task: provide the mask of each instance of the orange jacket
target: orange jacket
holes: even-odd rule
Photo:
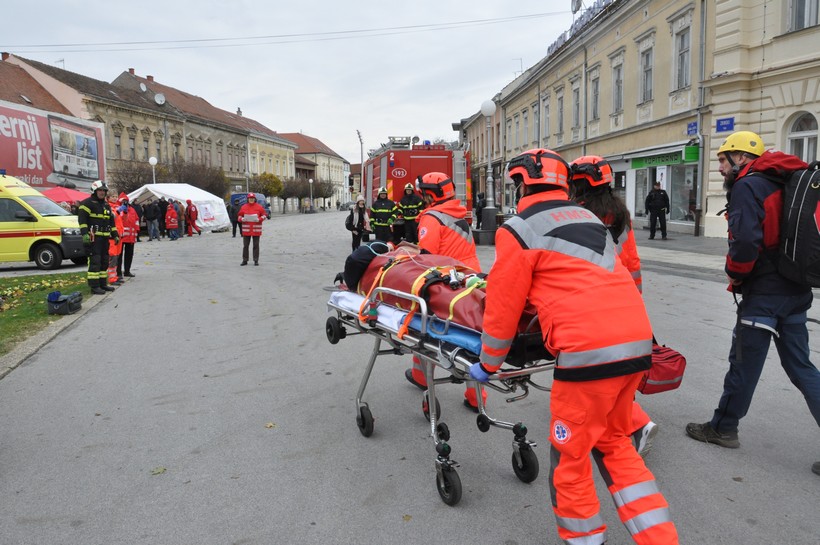
[[[481,362],[487,371],[495,371],[503,362],[514,339],[521,314],[528,301],[536,307],[546,347],[557,358],[554,379],[572,381],[595,380],[638,372],[649,368],[652,343],[651,327],[641,296],[627,270],[621,262],[603,224],[593,213],[569,201],[564,190],[539,193],[523,198],[519,204],[519,214],[504,224],[496,233],[496,259],[488,278],[482,340]]]
[[[418,232],[418,246],[432,254],[447,256],[458,260],[476,271],[480,271],[480,264],[477,257],[475,244],[470,227],[466,220],[467,211],[458,200],[452,199],[432,206],[422,211],[418,218],[419,227]]]
[[[119,239],[119,243],[115,243],[113,237],[109,237],[109,255],[118,255],[121,253],[123,233],[124,231],[123,220],[121,214],[116,209],[112,209],[112,216]]]
[[[165,219],[166,229],[178,229],[179,226],[178,215],[172,204],[169,204],[166,213]]]

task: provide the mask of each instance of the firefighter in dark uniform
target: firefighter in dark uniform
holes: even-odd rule
[[[404,220],[404,238],[407,242],[418,243],[418,217],[424,207],[424,202],[420,196],[415,191],[413,184],[407,183],[404,189],[404,194],[398,204],[398,212]]]
[[[396,211],[396,206],[394,202],[388,198],[387,188],[381,187],[378,191],[377,198],[374,202],[371,208],[370,215],[371,226],[377,240],[388,242],[392,242],[392,226],[395,219]]]
[[[89,251],[87,281],[92,294],[103,294],[116,289],[107,285],[107,277],[109,236],[117,243],[120,239],[116,230],[111,209],[106,201],[107,187],[103,181],[97,180],[91,184],[92,195],[80,203],[78,209],[78,220],[84,244]]]

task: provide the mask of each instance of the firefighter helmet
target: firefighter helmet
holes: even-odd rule
[[[104,181],[100,180],[97,180],[92,183],[90,187],[92,192],[93,193],[100,189],[108,191],[107,190],[107,186]]]
[[[583,156],[574,160],[571,165],[572,182],[580,182],[586,180],[591,187],[605,185],[611,185],[613,181],[613,177],[612,168],[606,160],[599,156],[594,156]]]
[[[559,154],[549,149],[538,148],[525,151],[512,159],[509,163],[507,169],[510,176],[517,183],[522,183],[526,185],[547,185],[556,186],[568,191],[568,180],[571,168]]]
[[[412,183],[407,183],[404,188],[405,192],[407,190],[411,190],[411,191],[415,190],[415,189]]]
[[[732,152],[743,152],[758,156],[762,155],[765,150],[762,140],[758,134],[750,131],[737,131],[728,136],[718,150],[717,154]]]
[[[429,195],[435,203],[447,200],[455,197],[455,186],[451,178],[445,174],[440,172],[431,172],[417,178],[416,183],[416,189],[420,192],[422,196]]]
[[[383,192],[386,196],[388,192],[386,187],[383,186],[378,189],[377,196],[381,195]]]

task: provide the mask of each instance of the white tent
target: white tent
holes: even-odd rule
[[[190,199],[198,209],[197,225],[207,231],[227,230],[230,226],[230,219],[224,201],[219,197],[189,184],[181,183],[159,183],[155,184],[148,184],[128,194],[129,202],[140,204],[160,200],[161,198],[177,200],[183,203]]]

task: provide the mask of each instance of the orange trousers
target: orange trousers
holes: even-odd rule
[[[633,424],[633,399],[642,374],[636,374],[584,382],[554,381],[550,397],[551,417],[550,436],[551,450],[550,492],[560,538],[566,543],[602,544],[606,542],[606,527],[603,521],[593,479],[590,453],[594,457],[616,505],[620,519],[638,545],[675,545],[679,543],[676,528],[670,517],[667,502],[659,490],[652,474],[646,467],[629,438]]]
[[[427,383],[426,372],[426,367],[427,363],[422,361],[418,356],[413,355],[412,359],[413,363],[411,372],[414,380],[421,385],[426,387]],[[473,407],[477,407],[477,398],[476,391],[474,387],[467,386],[464,395],[468,403]],[[487,394],[486,390],[482,389],[482,393],[483,403],[484,401],[486,404]]]

